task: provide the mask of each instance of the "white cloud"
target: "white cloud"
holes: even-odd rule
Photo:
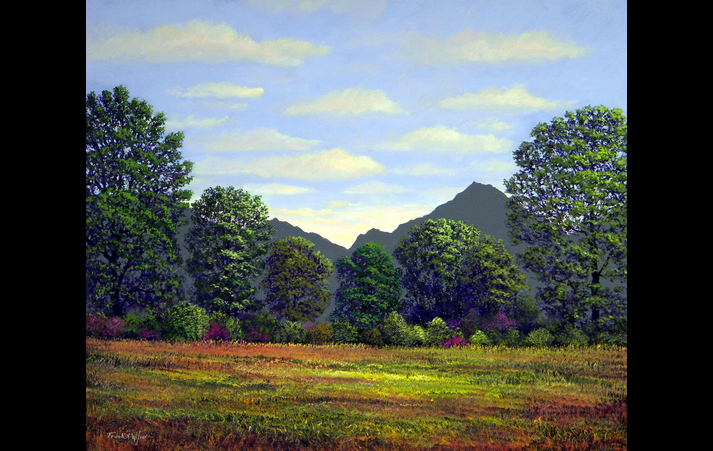
[[[264,129],[262,128],[249,131],[233,131],[201,136],[194,138],[193,143],[202,147],[210,151],[225,152],[242,151],[267,151],[290,150],[300,151],[308,150],[321,142],[318,140],[312,140],[288,136],[281,134],[274,129]]]
[[[391,141],[377,146],[378,149],[398,151],[423,151],[465,153],[502,152],[507,152],[511,150],[512,142],[504,138],[498,138],[492,135],[471,135],[459,133],[455,130],[440,125],[433,127],[419,129],[406,133]]]
[[[340,115],[357,115],[366,113],[377,112],[392,114],[409,114],[396,103],[389,99],[383,91],[376,89],[368,89],[356,87],[331,92],[319,98],[315,101],[311,103],[298,103],[287,108],[282,112],[286,115],[301,115],[318,114],[322,113]]]
[[[385,183],[378,181],[374,181],[372,182],[366,182],[351,186],[341,191],[342,194],[374,194],[378,195],[391,194],[399,194],[413,191],[413,190],[405,188],[399,185]]]
[[[421,176],[454,176],[457,174],[457,170],[443,168],[427,163],[420,163],[411,165],[398,167],[389,172],[398,175]]]
[[[505,88],[501,89],[495,86],[488,87],[475,93],[467,93],[461,96],[448,98],[442,100],[438,103],[441,108],[458,110],[519,110],[524,109],[547,110],[553,110],[565,108],[573,106],[576,102],[572,101],[565,102],[559,101],[549,101],[543,98],[537,97],[527,91],[524,85],[518,84],[510,88]]]
[[[183,25],[162,25],[145,31],[135,30],[125,30],[97,39],[92,39],[93,34],[87,33],[86,52],[87,59],[98,60],[124,59],[160,63],[188,61],[206,63],[248,61],[278,66],[297,66],[302,64],[306,58],[326,55],[332,50],[326,46],[317,46],[308,42],[289,39],[265,40],[259,43],[246,36],[238,34],[233,28],[226,24],[218,24],[195,20]]]
[[[167,93],[174,96],[188,98],[203,98],[207,97],[220,99],[222,100],[232,98],[252,98],[259,99],[264,92],[263,88],[249,88],[235,85],[226,82],[224,83],[203,83],[184,90],[177,88],[171,90]]]
[[[203,119],[196,118],[191,115],[184,119],[180,119],[176,116],[167,119],[166,124],[166,128],[172,130],[182,130],[190,128],[209,128],[224,124],[228,119],[228,115],[221,118],[201,118]]]
[[[193,172],[197,175],[246,174],[251,174],[266,178],[285,178],[299,180],[324,181],[329,180],[340,180],[379,175],[385,173],[385,167],[368,156],[356,156],[342,149],[335,148],[331,150],[293,156],[263,158],[250,161],[242,159],[237,160],[211,156],[200,162],[195,163]]]
[[[571,41],[559,40],[552,37],[548,31],[542,30],[534,30],[519,34],[503,34],[483,31],[477,32],[467,29],[443,39],[436,37],[411,34],[405,40],[403,54],[418,64],[427,65],[440,65],[446,63],[471,62],[490,64],[500,64],[508,62],[532,62],[565,58],[576,58],[584,55],[587,50]]]
[[[244,185],[244,188],[254,195],[259,195],[263,196],[266,195],[270,196],[279,195],[294,195],[307,193],[316,191],[314,189],[310,188],[291,186],[278,183],[260,184],[249,183]]]

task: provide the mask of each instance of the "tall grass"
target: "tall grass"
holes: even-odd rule
[[[389,449],[485,449],[498,450],[551,449],[626,449],[627,404],[626,348],[604,347],[530,348],[484,347],[426,348],[371,348],[363,345],[225,344],[86,339],[87,449],[104,450],[137,449],[153,450],[234,449],[324,450]]]

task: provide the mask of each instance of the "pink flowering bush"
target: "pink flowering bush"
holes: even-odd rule
[[[516,325],[517,321],[513,319],[507,318],[506,314],[502,310],[490,320],[484,322],[481,326],[482,330],[494,329],[502,332]]]
[[[119,338],[124,335],[125,323],[121,318],[117,317],[108,318],[101,315],[86,315],[86,334],[89,336],[111,338]]]
[[[468,345],[468,342],[461,337],[459,336],[453,336],[443,342],[441,346],[444,348],[459,347]]]
[[[203,340],[224,341],[230,341],[231,339],[230,333],[226,326],[215,323],[211,323],[203,336]]]

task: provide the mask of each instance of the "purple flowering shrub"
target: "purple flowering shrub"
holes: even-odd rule
[[[513,319],[507,318],[506,314],[502,311],[500,311],[491,319],[487,321],[483,322],[482,327],[481,325],[482,330],[494,329],[502,332],[516,325],[517,321]]]
[[[443,342],[441,346],[444,348],[459,347],[468,345],[468,342],[459,336],[452,336]]]
[[[258,342],[265,343],[270,340],[270,335],[264,332],[260,332],[256,327],[251,327],[246,341],[253,342]]]
[[[125,323],[121,318],[117,317],[108,318],[100,315],[86,315],[86,334],[89,336],[111,338],[118,338],[124,336]]]
[[[211,323],[203,336],[203,340],[224,341],[230,341],[231,337],[229,332],[226,326],[215,323]]]
[[[141,340],[155,340],[160,338],[160,334],[157,332],[152,330],[142,329],[138,334],[138,338]]]

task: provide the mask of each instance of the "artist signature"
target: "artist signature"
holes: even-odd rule
[[[139,440],[144,439],[148,439],[150,436],[140,434],[142,432],[132,433],[126,433],[124,432],[120,433],[112,432],[107,433],[108,438],[119,440],[128,440],[133,441],[134,444],[138,443]]]

